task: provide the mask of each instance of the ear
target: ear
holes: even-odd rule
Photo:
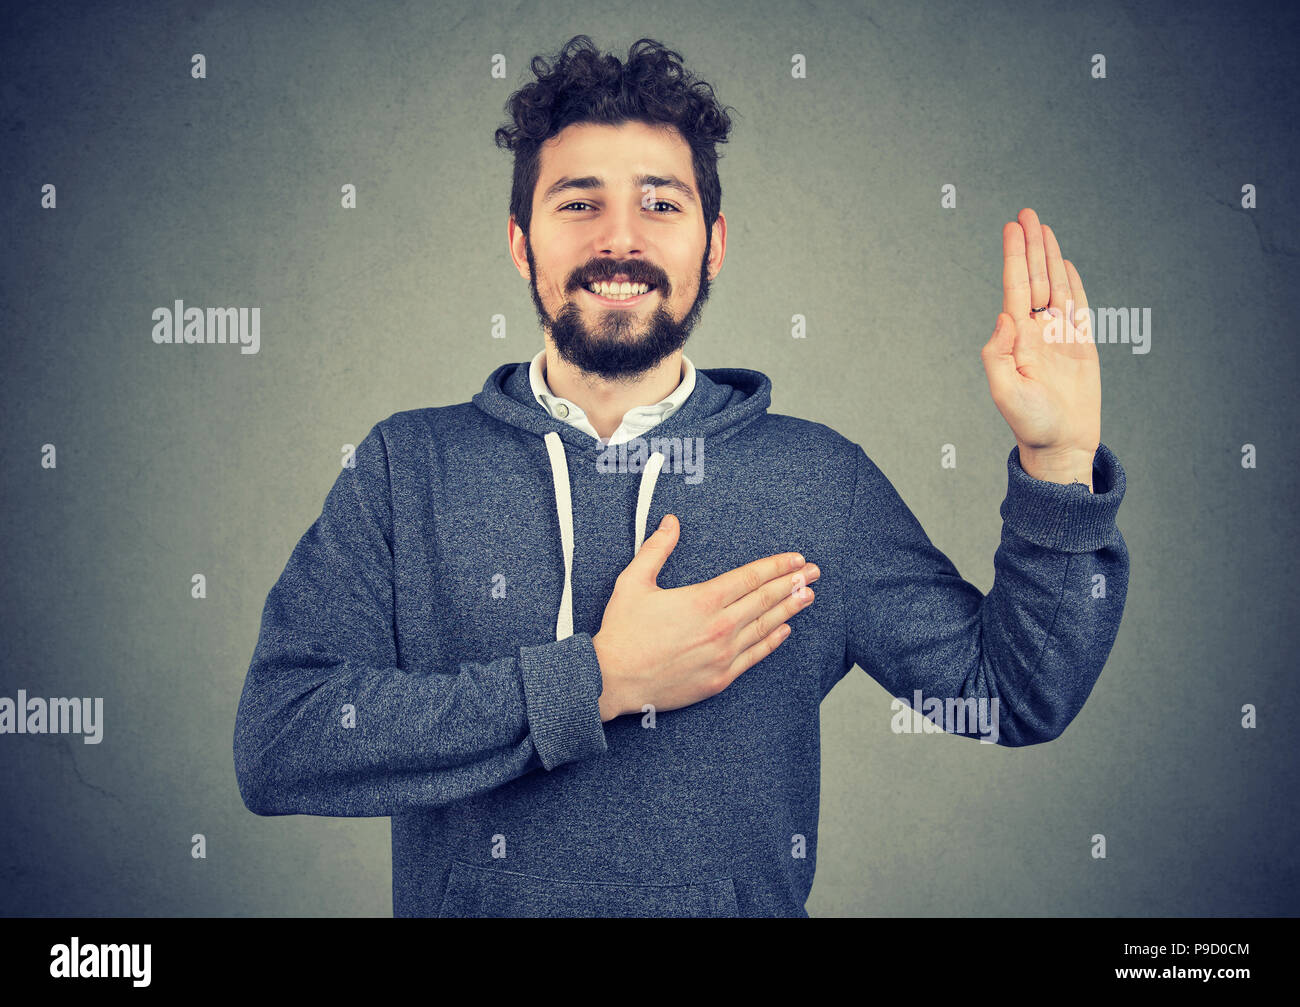
[[[507,229],[508,245],[513,262],[521,276],[526,280],[530,280],[530,272],[525,247],[526,239],[523,230],[517,225],[513,214],[508,217]]]
[[[725,255],[726,239],[726,216],[719,211],[718,218],[713,224],[708,269],[709,282],[712,283],[720,272]]]

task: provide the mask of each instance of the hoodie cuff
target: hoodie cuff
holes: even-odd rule
[[[599,706],[603,683],[599,662],[590,635],[584,632],[571,635],[562,640],[536,646],[520,648],[520,669],[524,687],[527,717],[533,742],[544,767],[549,771],[560,765],[607,751],[607,746]]]
[[[1117,533],[1115,517],[1125,491],[1125,473],[1115,455],[1103,444],[1099,444],[1093,460],[1093,493],[1083,483],[1066,485],[1035,479],[1021,467],[1018,444],[1008,457],[1008,492],[999,510],[1006,528],[1023,538],[1044,548],[1073,553],[1091,552],[1110,544]]]

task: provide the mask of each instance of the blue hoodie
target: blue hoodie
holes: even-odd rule
[[[987,596],[961,578],[863,449],[825,425],[769,412],[771,381],[752,369],[702,369],[683,407],[620,453],[547,413],[532,396],[526,362],[499,366],[469,403],[399,412],[373,426],[341,473],[268,596],[234,727],[234,762],[241,798],[256,815],[390,816],[395,916],[802,916],[815,874],[819,805],[819,703],[856,662],[900,701],[892,728],[913,724],[911,710],[970,739],[1018,747],[1057,738],[1083,706],[1115,641],[1126,596],[1129,554],[1114,519],[1125,488],[1123,469],[1105,444],[1094,455],[1094,490],[1031,479],[1011,450],[994,585]],[[680,538],[657,579],[661,589],[695,584],[771,554],[797,550],[821,569],[814,603],[790,619],[791,636],[719,694],[683,709],[600,720],[601,672],[592,643],[617,577],[667,512],[679,517]]]

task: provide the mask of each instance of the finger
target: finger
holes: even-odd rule
[[[1029,314],[1030,287],[1029,283],[1024,232],[1018,223],[1010,222],[1005,224],[1002,232],[1004,261],[1003,281],[1004,297],[1002,310],[1016,320],[1027,318]]]
[[[1088,313],[1088,302],[1081,278],[1072,263],[1068,260],[1064,260],[1063,264],[1068,276],[1075,317],[1069,320],[1080,333],[1086,332],[1089,340],[1091,339],[1091,324]]]
[[[748,624],[736,638],[736,644],[746,650],[768,638],[798,612],[811,605],[814,599],[812,589],[808,589],[808,597],[804,599],[791,597],[784,600],[770,611]]]
[[[807,563],[799,570],[768,582],[726,607],[722,614],[738,627],[757,619],[782,601],[796,592],[798,588],[815,581],[820,577],[820,570],[815,564]]]
[[[1071,297],[1070,281],[1066,271],[1057,239],[1050,227],[1044,224],[1041,229],[1043,238],[1050,289],[1049,305],[1059,308],[1063,314]]]
[[[1063,265],[1066,271],[1070,287],[1071,297],[1076,307],[1088,308],[1088,304],[1082,280],[1074,266],[1069,260],[1064,260]]]
[[[812,604],[814,597],[812,590],[807,588],[808,595],[806,599],[791,597],[786,599],[771,610],[748,624],[737,637],[735,642],[740,647],[745,649],[766,638],[782,624]]]
[[[740,648],[747,648],[767,636],[782,623],[812,604],[815,596],[811,588],[803,586],[806,596],[801,597],[794,593],[788,593],[775,605],[746,622],[740,629],[735,638],[735,644]]]
[[[699,585],[706,588],[709,602],[716,608],[725,608],[740,598],[757,590],[767,583],[779,577],[792,574],[806,564],[798,553],[779,553],[744,565],[729,571]]]
[[[763,639],[746,650],[735,659],[729,669],[732,682],[744,672],[772,653],[790,633],[790,627],[783,624]]]
[[[657,586],[657,579],[668,557],[677,545],[680,527],[674,515],[666,514],[655,532],[644,541],[640,550],[623,571],[645,584]]]
[[[985,368],[990,390],[995,402],[1010,401],[1015,393],[1018,376],[1015,355],[1015,348],[1017,336],[1016,324],[1006,312],[999,315],[994,332],[981,351],[981,358]]]
[[[1029,208],[1024,208],[1019,215],[1019,221],[1025,233],[1027,263],[1030,288],[1031,309],[1048,306],[1050,299],[1050,286],[1046,269],[1046,262],[1041,227],[1036,212]]]

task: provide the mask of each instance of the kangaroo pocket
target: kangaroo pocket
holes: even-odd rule
[[[474,866],[454,861],[438,917],[736,917],[738,913],[735,891],[731,877],[683,884],[613,883],[561,880]]]

